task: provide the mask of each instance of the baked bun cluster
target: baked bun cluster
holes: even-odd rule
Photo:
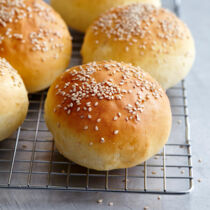
[[[181,20],[168,10],[161,8],[157,8],[151,5],[141,4],[132,4],[130,5],[114,8],[100,16],[87,30],[81,52],[83,59],[83,63],[95,61],[112,59],[118,61],[122,61],[127,63],[131,63],[136,66],[139,66],[143,69],[148,72],[166,89],[175,85],[187,75],[193,64],[195,56],[195,52],[194,41],[188,28]]]
[[[18,74],[5,59],[0,58],[0,141],[7,138],[8,137],[21,125],[25,118],[27,113],[28,107],[28,98],[26,89],[23,82],[21,78]]]
[[[72,46],[71,39],[67,26],[58,14],[47,4],[41,0],[7,0],[3,1],[0,1],[0,57],[4,57],[18,72],[21,76],[29,92],[34,92],[42,90],[48,87],[55,79],[59,75],[67,68],[70,59]]]
[[[161,86],[148,74],[142,71],[140,67],[135,67],[130,64],[120,63],[113,61],[103,61],[99,62],[94,62],[79,66],[74,67],[68,70],[57,79],[50,88],[47,97],[45,105],[45,118],[49,129],[53,135],[57,149],[67,158],[81,165],[92,169],[101,170],[107,170],[131,167],[141,163],[155,154],[164,146],[168,139],[171,127],[171,111],[168,98]]]
[[[160,0],[51,0],[51,4],[61,15],[69,26],[79,31],[84,32],[85,32],[88,27],[92,22],[95,18],[97,18],[100,14],[113,7],[116,7],[120,5],[125,5],[133,3],[145,3],[152,4],[158,7],[160,7],[161,3]]]

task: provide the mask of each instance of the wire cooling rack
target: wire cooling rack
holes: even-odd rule
[[[129,192],[136,193],[182,194],[191,192],[193,186],[193,182],[192,159],[190,137],[190,129],[187,102],[187,93],[184,80],[180,84],[168,90],[167,93],[170,99],[173,115],[173,126],[170,139],[161,152],[144,163],[133,168],[103,172],[96,171],[78,166],[74,163],[67,160],[59,154],[54,145],[53,138],[45,125],[44,116],[44,104],[46,92],[37,93],[29,96],[30,100],[29,112],[26,119],[23,124],[12,137],[0,143],[0,188],[23,189],[43,189],[54,190],[77,191]],[[72,65],[80,64],[81,60],[79,52],[81,47],[83,36],[75,32],[71,32],[74,38]],[[178,14],[179,10],[178,4],[180,1],[171,1],[165,1],[164,6],[170,8]]]

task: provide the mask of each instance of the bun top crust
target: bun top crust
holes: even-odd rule
[[[155,6],[147,4],[137,4],[139,3],[126,6],[121,6],[110,10],[104,14],[99,17],[90,27],[96,37],[96,43],[97,41],[97,36],[100,36],[108,38],[116,42],[116,41],[126,43],[125,51],[129,51],[129,48],[133,45],[139,44],[138,45],[142,55],[149,50],[156,51],[159,53],[169,53],[170,48],[174,48],[176,42],[181,40],[189,39],[191,35],[188,29],[184,23],[180,20],[172,13],[166,9],[160,8],[156,8]],[[100,37],[100,41],[102,38]]]
[[[20,74],[29,92],[34,92],[45,88],[49,85],[47,81],[54,80],[54,76],[57,68],[60,71],[65,69],[69,62],[71,45],[71,38],[67,26],[58,14],[47,4],[41,0],[2,0],[0,3],[0,57],[4,57]],[[50,68],[51,73],[48,72]],[[48,79],[44,78],[48,76]]]
[[[122,135],[125,131],[125,127],[130,127],[133,132],[138,132],[135,129],[146,127],[149,125],[145,122],[151,121],[147,117],[155,114],[150,119],[157,117],[156,112],[160,108],[160,113],[163,117],[162,121],[170,124],[171,115],[169,101],[164,91],[156,81],[146,73],[142,71],[139,67],[135,67],[129,64],[120,63],[113,61],[104,61],[100,62],[95,62],[80,66],[74,67],[67,71],[56,80],[49,90],[46,105],[48,116],[50,112],[58,126],[64,125],[69,128],[71,132],[81,133],[87,136],[87,143],[92,144],[100,144],[111,143],[116,140],[115,136]],[[131,131],[128,128],[128,136]],[[166,129],[167,135],[170,129]],[[170,128],[170,125],[165,126]]]
[[[7,49],[6,42],[10,40],[15,41],[19,44],[22,44],[29,47],[32,52],[46,52],[58,48],[62,49],[63,45],[61,41],[64,33],[66,28],[65,24],[61,24],[62,22],[58,20],[59,14],[55,13],[53,9],[41,0],[4,0],[0,2],[0,51],[3,51]],[[52,25],[56,27],[53,30]]]
[[[11,84],[11,86],[19,88],[18,87],[24,86],[23,82],[18,73],[4,58],[0,58],[0,82],[2,85],[4,81],[5,85],[6,83],[8,88]],[[8,90],[1,90],[3,91],[2,93],[6,93],[4,92]],[[2,95],[4,94],[0,94]]]
[[[161,5],[161,1],[159,0],[50,0],[51,4],[61,15],[69,26],[73,28],[82,32],[85,32],[91,23],[100,15],[106,11],[112,8],[116,7],[120,5],[126,5],[134,3],[143,3],[152,4],[158,7],[162,6]]]
[[[127,63],[131,63],[135,66],[139,66],[147,72],[160,83],[162,87],[166,89],[173,86],[186,77],[192,67],[195,57],[195,47],[193,38],[187,26],[178,18],[174,14],[167,10],[162,8],[157,8],[151,5],[145,4],[132,4],[130,5],[111,9],[94,21],[87,31],[85,37],[81,52],[84,64],[85,63],[93,61],[108,60],[110,59]]]

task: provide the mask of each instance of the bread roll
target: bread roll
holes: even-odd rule
[[[4,57],[18,72],[21,76],[29,92],[36,92],[46,88],[54,81],[56,77],[64,71],[68,66],[71,54],[71,46],[72,48],[71,38],[67,26],[58,14],[47,4],[40,0],[7,0],[5,1],[0,1],[0,57]]]
[[[67,71],[56,80],[51,87],[47,95],[45,106],[45,118],[49,129],[52,133],[54,137],[57,149],[67,158],[83,166],[97,170],[107,170],[131,167],[141,163],[160,151],[168,139],[171,127],[171,111],[168,98],[163,90],[157,82],[150,76],[139,68],[131,65],[112,61],[103,61],[101,62],[95,62],[80,66],[74,67]]]
[[[0,141],[10,136],[22,123],[26,116],[28,108],[28,98],[26,89],[23,82],[21,78],[18,74],[17,71],[12,68],[8,62],[4,59],[0,58]]]
[[[61,15],[69,26],[79,31],[84,32],[85,32],[88,27],[92,22],[95,18],[97,18],[100,14],[113,7],[116,7],[120,5],[125,5],[138,2],[141,3],[145,3],[152,4],[158,7],[160,7],[161,3],[160,0],[51,0],[51,4]]]
[[[87,31],[81,53],[83,58],[83,63],[94,61],[111,59],[131,63],[136,66],[139,66],[149,73],[166,89],[175,85],[186,76],[191,68],[194,61],[195,53],[194,41],[189,30],[186,25],[171,12],[163,8],[158,9],[151,5],[133,4],[128,6],[120,7],[111,10],[101,16],[91,25]]]

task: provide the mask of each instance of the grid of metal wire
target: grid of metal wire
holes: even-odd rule
[[[55,190],[78,191],[95,191],[118,192],[147,193],[181,194],[190,192],[193,187],[193,182],[192,159],[190,137],[190,129],[187,102],[187,93],[184,80],[178,85],[168,90],[167,93],[170,99],[173,115],[173,126],[171,136],[168,143],[161,152],[144,163],[133,168],[103,172],[96,171],[78,166],[74,163],[67,160],[59,154],[54,145],[53,139],[45,124],[43,111],[46,92],[42,92],[30,95],[30,103],[28,115],[25,121],[12,137],[0,143],[0,188],[23,189],[44,189]],[[80,33],[71,32],[74,38],[72,65],[76,65],[81,63],[79,52],[83,37]],[[164,5],[176,11],[178,11],[176,1],[166,1]]]

